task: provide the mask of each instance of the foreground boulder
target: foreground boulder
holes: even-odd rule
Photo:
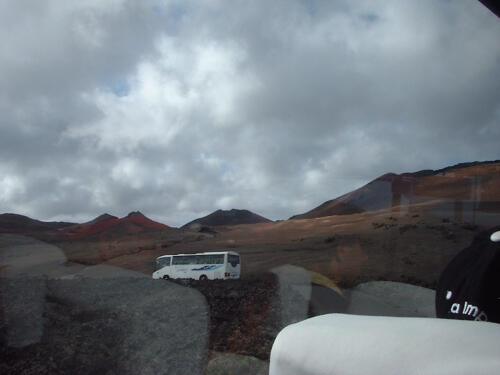
[[[166,281],[158,281],[141,274],[111,266],[67,267],[64,263],[64,256],[57,248],[24,238],[10,237],[0,243],[0,254],[3,266],[0,277],[0,374],[153,374],[164,373],[187,374],[204,374],[208,349],[209,327],[209,311],[205,298],[197,290]]]

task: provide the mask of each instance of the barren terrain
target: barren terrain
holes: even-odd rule
[[[385,294],[365,295],[375,287],[365,282],[384,280],[402,282],[397,288],[426,295],[426,310],[433,311],[432,290],[416,289],[413,285],[435,288],[440,272],[456,254],[470,244],[477,233],[500,223],[500,162],[463,164],[441,170],[398,175],[387,174],[354,191],[289,220],[238,225],[237,215],[230,215],[230,221],[214,226],[198,225],[189,229],[181,229],[154,222],[137,211],[122,218],[104,214],[86,223],[47,223],[14,214],[0,215],[1,307],[4,314],[0,320],[0,354],[7,359],[0,368],[3,373],[108,373],[140,366],[142,373],[155,373],[167,363],[176,369],[188,354],[192,359],[190,373],[202,373],[228,353],[248,357],[232,357],[231,361],[249,361],[265,368],[274,336],[286,325],[313,315],[341,311],[370,313],[392,311],[378,301]],[[151,280],[155,258],[162,254],[234,250],[241,255],[242,267],[241,280],[200,282]],[[399,296],[407,302],[413,296]],[[165,344],[171,349],[165,357]],[[27,342],[34,343],[20,349]]]

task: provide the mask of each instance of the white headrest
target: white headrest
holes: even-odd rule
[[[297,375],[301,374],[320,375],[476,375],[498,375],[500,370],[500,325],[494,323],[428,318],[409,318],[331,314],[312,318],[286,327],[279,333],[272,347],[270,362],[270,375]]]

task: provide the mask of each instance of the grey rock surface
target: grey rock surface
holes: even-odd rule
[[[281,311],[281,321],[282,327],[304,320],[308,317],[309,303],[311,296],[311,275],[307,270],[301,267],[290,265],[284,265],[271,270],[278,278],[279,287],[278,294],[279,311]]]
[[[435,290],[403,283],[386,281],[374,281],[361,284],[347,292],[350,298],[350,302],[346,311],[348,314],[390,316],[411,317],[435,317]]]

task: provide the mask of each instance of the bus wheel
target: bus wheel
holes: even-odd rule
[[[164,280],[168,280],[171,278],[167,275],[164,275],[163,278]]]
[[[206,280],[209,278],[205,275],[201,275],[199,278],[199,280],[203,280],[201,281]]]

